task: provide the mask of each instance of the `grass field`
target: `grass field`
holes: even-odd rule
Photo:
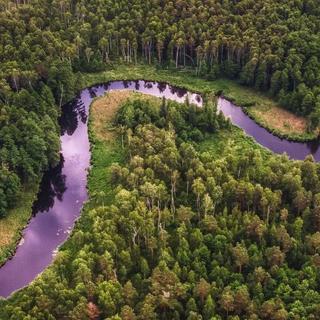
[[[91,197],[101,191],[106,195],[109,201],[113,198],[114,191],[108,178],[110,174],[110,166],[114,163],[123,161],[125,157],[125,151],[121,146],[120,140],[113,128],[113,119],[119,107],[130,95],[130,91],[121,92],[115,91],[114,92],[110,92],[105,96],[94,101],[93,102],[90,109],[89,130],[89,134],[91,145],[91,161],[92,169],[90,172],[88,179],[88,189]]]
[[[258,105],[251,107],[245,109],[246,113],[253,119],[262,126],[266,128],[274,134],[278,136],[292,140],[311,140],[316,138],[317,132],[310,133],[307,129],[307,122],[306,118],[296,115],[284,109],[277,106],[265,104],[263,105]]]
[[[305,118],[297,116],[283,109],[271,98],[250,88],[239,85],[237,82],[226,79],[220,79],[212,81],[207,80],[197,77],[192,70],[185,69],[181,70],[169,69],[159,69],[154,66],[144,65],[125,65],[121,64],[112,66],[109,70],[99,73],[83,75],[83,86],[86,87],[94,84],[106,82],[112,80],[126,80],[143,79],[153,81],[161,81],[185,88],[189,90],[202,93],[209,92],[221,93],[229,100],[242,107],[247,107],[246,112],[257,122],[264,127],[278,136],[294,140],[311,140],[316,137],[316,133],[307,133],[307,122]]]
[[[252,113],[255,117],[261,121],[267,122],[270,126],[289,134],[292,133],[297,133],[304,134],[307,130],[307,123],[305,117],[300,117],[288,111],[278,107],[270,106],[260,106],[262,107],[250,108]]]

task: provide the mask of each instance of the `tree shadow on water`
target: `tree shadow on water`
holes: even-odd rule
[[[181,98],[187,94],[187,90],[185,89],[172,86],[169,86],[170,90],[170,91],[174,96],[175,94],[180,98]]]
[[[307,146],[311,154],[314,155],[318,152],[320,144],[320,140],[318,137],[318,139],[311,141],[307,142]]]
[[[68,134],[68,135],[72,135],[75,131],[77,129],[79,122],[79,118],[82,123],[86,123],[87,119],[87,113],[86,108],[84,104],[81,99],[76,99],[72,101],[63,106],[62,110],[62,114],[59,120],[59,122],[61,129],[61,135]]]
[[[66,176],[62,174],[62,169],[64,165],[64,160],[62,154],[60,156],[60,160],[59,164],[55,167],[48,170],[44,175],[41,182],[39,191],[37,196],[37,200],[33,203],[32,214],[35,216],[38,212],[42,212],[49,211],[49,209],[53,207],[56,198],[57,199],[62,202],[64,192],[66,191]]]

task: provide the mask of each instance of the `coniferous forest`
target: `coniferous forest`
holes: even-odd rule
[[[188,101],[184,103],[132,95],[120,102],[113,102],[111,93],[105,96],[106,106],[116,104],[99,130],[97,126],[100,114],[94,112],[89,121],[89,134],[91,146],[91,167],[88,179],[89,198],[71,235],[54,258],[54,262],[33,282],[7,299],[0,299],[0,319],[24,320],[43,319],[109,319],[138,320],[142,319],[235,320],[313,320],[320,319],[320,165],[310,156],[300,162],[283,155],[276,155],[255,143],[237,128],[217,110],[217,92],[203,92],[203,106],[199,108]],[[79,0],[0,0],[0,220],[7,218],[29,188],[38,188],[44,172],[60,163],[60,119],[63,106],[74,98],[81,89],[95,83],[94,78],[98,74],[115,72],[117,66],[149,68],[176,73],[187,69],[190,79],[201,79],[211,82],[227,79],[260,96],[271,98],[275,104],[307,122],[308,130],[320,131],[320,7],[317,0],[131,0]],[[15,251],[11,249],[5,254],[0,253],[0,264]],[[0,240],[5,236],[0,226]]]

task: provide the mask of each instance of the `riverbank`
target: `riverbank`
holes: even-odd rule
[[[0,266],[4,264],[14,253],[20,241],[21,241],[22,233],[24,229],[28,223],[31,217],[32,209],[33,204],[36,198],[38,191],[39,184],[33,184],[35,185],[25,186],[22,191],[18,201],[16,207],[10,210],[4,218],[0,219]]]
[[[110,167],[112,164],[117,162],[122,163],[125,157],[125,151],[121,148],[121,144],[113,127],[113,119],[121,103],[126,100],[130,93],[131,92],[125,92],[121,98],[119,92],[115,91],[106,94],[104,97],[100,97],[96,99],[91,103],[88,127],[91,152],[91,169],[88,176],[88,183],[87,187],[89,192],[89,199],[95,198],[95,205],[102,196],[105,201],[106,197],[110,202],[113,198],[114,191],[110,183]],[[90,199],[85,206],[90,206]]]
[[[294,141],[310,141],[316,139],[317,135],[316,132],[310,134],[307,130],[307,121],[304,117],[299,117],[288,111],[282,108],[271,98],[250,88],[242,86],[235,82],[227,79],[219,79],[211,81],[197,77],[192,70],[159,69],[153,66],[145,65],[125,65],[121,64],[112,66],[109,70],[94,74],[83,74],[82,87],[88,87],[100,83],[104,83],[113,80],[131,80],[142,79],[152,81],[166,82],[172,85],[185,88],[190,91],[201,93],[213,93],[222,95],[228,100],[241,107],[253,120],[273,134],[279,137]]]
[[[243,107],[243,111],[253,120],[258,124],[269,132],[278,137],[284,139],[291,141],[302,142],[306,142],[316,140],[318,137],[318,132],[314,131],[313,133],[308,132],[307,127],[307,122],[306,118],[298,116],[282,108],[276,106],[260,105],[249,107]]]

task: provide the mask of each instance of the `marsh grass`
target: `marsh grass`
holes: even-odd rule
[[[22,191],[18,201],[14,209],[9,210],[6,216],[0,219],[0,266],[14,253],[17,243],[21,237],[21,233],[31,217],[32,207],[34,201],[36,197],[38,190],[38,183],[33,185],[25,186]]]

